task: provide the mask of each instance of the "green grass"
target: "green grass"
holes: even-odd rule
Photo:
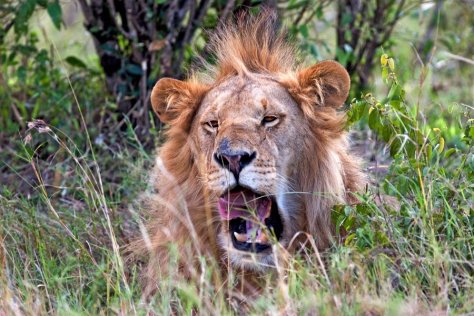
[[[126,261],[123,249],[138,230],[141,216],[133,201],[146,186],[146,171],[153,159],[136,143],[130,128],[119,145],[91,144],[83,133],[75,135],[82,145],[78,145],[64,133],[39,122],[29,131],[32,139],[26,142],[18,138],[16,144],[16,157],[7,168],[28,184],[26,189],[14,184],[4,185],[0,197],[0,233],[2,273],[0,279],[0,309],[9,314],[146,314],[148,310],[161,314],[235,314],[243,311],[250,314],[283,313],[340,315],[378,314],[401,315],[433,312],[462,314],[473,312],[474,300],[474,175],[471,131],[468,122],[463,147],[448,156],[447,149],[441,149],[439,135],[431,131],[429,153],[424,142],[412,152],[403,146],[394,157],[386,179],[361,196],[363,203],[353,207],[339,206],[334,214],[334,221],[349,231],[348,238],[322,255],[323,261],[319,261],[314,249],[304,256],[289,258],[287,264],[267,277],[268,286],[258,297],[243,304],[239,301],[234,285],[237,280],[231,274],[221,287],[216,287],[211,278],[216,263],[209,258],[201,258],[202,265],[191,279],[183,278],[176,269],[176,250],[171,248],[170,273],[160,280],[158,294],[148,303],[143,302],[138,277],[140,263]],[[399,112],[392,110],[382,125],[368,123],[376,133],[382,134],[385,128],[392,128],[397,134]],[[359,112],[361,122],[372,106],[371,112],[379,110],[379,101],[367,99],[359,111],[360,103],[354,103],[351,111]],[[390,192],[398,201],[399,207],[379,206],[375,202],[379,191]],[[403,120],[409,127],[418,130],[418,121]],[[45,145],[49,154],[45,160],[39,152]],[[420,157],[417,163],[411,163],[410,154]],[[413,112],[407,107],[406,116]]]
[[[148,306],[143,303],[140,296],[141,290],[136,278],[136,265],[127,265],[123,271],[123,257],[112,249],[113,239],[123,234],[126,213],[112,217],[112,232],[101,209],[100,200],[90,201],[91,206],[78,208],[61,206],[45,211],[45,199],[52,199],[42,194],[36,199],[20,198],[8,192],[3,192],[0,201],[1,210],[2,274],[0,281],[1,301],[0,308],[10,314],[18,310],[20,314],[45,314],[52,311],[57,314],[144,313],[149,309],[161,314],[170,314],[172,309],[179,314],[189,314],[193,309],[203,314],[215,313],[230,314],[237,313],[244,308],[254,314],[288,312],[303,314],[385,314],[396,315],[417,314],[428,311],[465,313],[472,312],[474,293],[473,265],[474,221],[473,214],[460,214],[448,206],[424,212],[420,208],[450,197],[445,195],[438,196],[439,185],[431,184],[425,188],[432,193],[426,197],[427,205],[411,201],[402,212],[379,209],[370,201],[364,204],[369,209],[357,213],[356,243],[336,246],[325,255],[325,265],[320,265],[313,254],[306,258],[292,258],[287,268],[276,272],[274,279],[268,281],[270,285],[257,299],[245,307],[235,302],[228,302],[225,296],[235,294],[232,287],[214,288],[210,279],[212,265],[203,259],[205,275],[191,280],[183,279],[176,270],[160,280],[159,292]],[[107,199],[110,210],[114,214],[114,200]],[[93,189],[82,188],[88,194],[95,196]],[[386,239],[376,237],[377,234],[390,236]],[[177,267],[171,259],[169,267]]]

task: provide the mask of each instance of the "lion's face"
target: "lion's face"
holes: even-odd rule
[[[278,243],[287,248],[297,232],[306,231],[319,237],[316,241],[319,245],[327,245],[331,229],[329,215],[331,206],[344,200],[345,189],[344,178],[352,173],[351,169],[343,167],[344,147],[341,143],[343,124],[335,109],[341,106],[348,94],[349,84],[348,74],[342,66],[334,62],[326,61],[290,74],[267,74],[251,73],[228,76],[210,86],[194,81],[185,82],[166,78],[159,81],[153,90],[152,103],[161,120],[171,125],[161,156],[168,173],[174,177],[188,201],[197,206],[186,210],[195,220],[192,225],[208,232],[214,229],[215,218],[219,222],[216,239],[234,265],[259,270],[274,264],[272,244]],[[197,194],[206,195],[211,204],[213,220],[191,212],[202,212],[202,204],[196,205],[196,201],[203,198]],[[177,195],[171,192],[170,198]]]
[[[287,200],[293,200],[288,196],[292,166],[298,158],[298,148],[302,147],[299,136],[304,129],[305,120],[301,110],[285,88],[271,77],[260,75],[254,75],[250,78],[232,77],[215,87],[206,94],[193,121],[191,133],[198,153],[198,165],[204,187],[218,199],[216,207],[223,224],[218,239],[234,263],[242,265],[250,252],[262,263],[271,263],[271,240],[284,242],[291,233],[287,224],[291,216]]]

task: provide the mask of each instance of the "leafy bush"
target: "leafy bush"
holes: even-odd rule
[[[446,148],[440,129],[422,125],[418,118],[418,109],[405,101],[405,92],[396,78],[394,60],[383,54],[381,58],[383,80],[389,85],[389,93],[380,101],[370,93],[352,102],[349,112],[349,123],[354,123],[361,120],[366,120],[370,129],[388,144],[392,160],[388,173],[382,184],[376,184],[375,189],[360,197],[363,202],[355,206],[339,206],[334,213],[334,220],[339,230],[343,229],[348,232],[344,244],[337,252],[352,253],[356,257],[364,253],[367,257],[364,261],[369,283],[375,285],[376,292],[387,290],[382,280],[389,280],[389,289],[401,297],[413,295],[426,299],[426,305],[438,308],[469,311],[472,303],[474,266],[470,263],[474,261],[474,170],[472,149],[474,132],[473,120],[466,117],[462,149]],[[390,203],[385,193],[395,196],[398,203]]]

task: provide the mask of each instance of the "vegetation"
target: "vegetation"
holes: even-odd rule
[[[153,161],[154,153],[151,144],[159,144],[161,130],[142,98],[159,75],[168,74],[158,61],[166,58],[162,51],[150,52],[142,47],[143,38],[126,38],[127,29],[117,27],[113,40],[120,63],[120,81],[133,82],[144,74],[130,65],[143,65],[133,57],[135,48],[147,59],[146,91],[140,93],[140,85],[129,85],[126,99],[132,103],[123,108],[117,92],[110,88],[110,79],[99,48],[89,64],[82,50],[65,56],[59,44],[70,39],[48,37],[53,30],[61,34],[68,28],[66,16],[72,8],[49,0],[25,0],[0,4],[0,19],[6,27],[0,35],[0,314],[145,314],[150,311],[160,314],[242,314],[418,314],[431,312],[465,314],[474,312],[474,119],[473,111],[474,55],[473,47],[474,13],[469,1],[438,1],[423,3],[404,1],[363,1],[370,8],[383,7],[387,15],[382,24],[371,15],[363,16],[351,1],[272,1],[310,62],[316,59],[336,58],[351,70],[355,82],[348,105],[348,126],[353,130],[354,148],[364,156],[372,184],[360,197],[363,202],[357,205],[339,205],[334,209],[333,220],[338,230],[347,230],[347,237],[324,254],[313,248],[306,255],[289,259],[286,267],[278,267],[264,292],[244,305],[233,288],[233,274],[218,288],[211,279],[215,263],[201,257],[202,267],[190,281],[177,272],[161,281],[159,292],[150,303],[142,301],[138,273],[141,265],[127,262],[122,249],[141,228],[144,220],[133,202],[146,187],[146,173]],[[175,31],[184,35],[191,24],[193,35],[168,49],[181,76],[199,51],[205,51],[206,33],[202,30],[215,28],[226,9],[235,14],[243,6],[261,7],[258,1],[230,1],[232,8],[219,1],[199,1],[205,12],[198,25],[185,18]],[[159,25],[165,25],[168,18],[156,10],[146,16],[163,34],[147,39],[147,45],[167,34]],[[138,1],[156,8],[170,9],[170,1]],[[146,122],[132,119],[130,108],[146,114]],[[102,1],[80,1],[82,10],[96,2],[111,10]],[[51,24],[44,29],[38,27],[37,16]],[[92,21],[85,20],[93,37],[97,36]],[[363,49],[363,42],[375,46]],[[171,259],[169,269],[177,267]]]

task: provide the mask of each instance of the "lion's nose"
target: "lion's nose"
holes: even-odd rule
[[[232,172],[236,178],[237,178],[243,168],[250,164],[254,160],[256,156],[256,152],[249,153],[247,152],[237,152],[226,151],[222,152],[219,152],[214,155],[214,157],[218,164]]]

